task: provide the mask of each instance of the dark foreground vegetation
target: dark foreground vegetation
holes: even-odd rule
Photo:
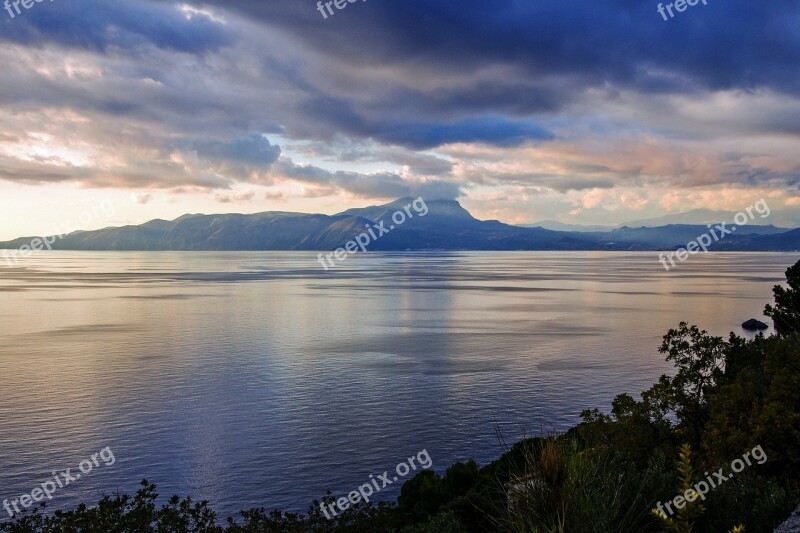
[[[40,508],[0,526],[1,532],[303,532],[310,531],[438,533],[505,531],[522,532],[725,532],[729,531],[770,532],[800,503],[800,262],[787,270],[788,288],[774,287],[775,304],[766,306],[765,315],[772,319],[776,333],[747,340],[733,334],[726,340],[684,323],[664,336],[661,351],[676,368],[672,376],[664,376],[637,399],[625,393],[615,398],[610,415],[596,410],[582,412],[583,422],[563,435],[519,441],[497,461],[481,468],[473,461],[452,465],[442,476],[426,470],[404,484],[397,504],[356,505],[330,521],[320,511],[320,502],[313,502],[306,515],[258,510],[245,511],[237,518],[220,521],[206,503],[175,497],[159,508],[155,486],[145,483],[134,496],[119,495],[102,499],[96,506],[45,515]],[[755,463],[705,495],[705,500],[686,504],[669,522],[651,511],[658,502],[670,501],[690,486],[760,445],[768,460],[762,464]]]

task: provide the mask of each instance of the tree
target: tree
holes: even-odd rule
[[[692,444],[699,448],[708,397],[724,376],[724,364],[726,360],[729,346],[722,338],[709,335],[706,331],[682,322],[677,330],[671,330],[665,335],[659,351],[667,354],[666,361],[673,363],[677,371],[673,377],[663,376],[652,392],[651,404],[658,398],[660,405],[669,405],[680,420],[679,428],[685,431]]]
[[[773,319],[774,326],[779,336],[790,336],[800,334],[800,260],[794,265],[786,270],[786,274],[789,287],[787,288],[777,285],[773,288],[773,292],[776,306],[766,305],[764,314]]]

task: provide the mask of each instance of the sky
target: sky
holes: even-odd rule
[[[576,224],[612,224],[705,208],[738,212],[764,197],[772,209],[800,212],[800,9],[797,0],[704,0],[669,17],[651,0],[365,0],[326,7],[311,0],[200,0],[187,2],[131,0],[46,0],[29,6],[7,2],[0,14],[0,239],[46,233],[63,224],[84,229],[176,218],[186,213],[285,211],[333,213],[410,196],[456,199],[477,217],[519,224],[551,219]]]

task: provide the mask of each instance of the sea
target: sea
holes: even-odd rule
[[[575,426],[583,409],[608,410],[616,394],[637,394],[671,370],[658,350],[663,335],[684,320],[725,338],[731,332],[747,337],[741,322],[760,317],[787,268],[799,259],[798,254],[714,253],[695,255],[667,272],[654,253],[555,252],[371,253],[353,256],[325,272],[313,252],[50,252],[32,256],[11,267],[0,263],[0,500],[19,498],[69,469],[81,477],[54,491],[48,509],[67,509],[119,492],[133,494],[143,479],[155,484],[163,502],[173,494],[207,500],[223,519],[253,507],[300,512],[329,491],[338,498],[388,471],[392,482],[372,498],[394,501],[402,483],[420,470],[398,477],[395,466],[426,451],[437,474],[455,462],[473,459],[484,465],[498,458],[509,444],[523,437],[553,434]]]

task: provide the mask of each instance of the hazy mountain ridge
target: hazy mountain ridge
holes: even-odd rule
[[[611,231],[615,228],[614,226],[592,225],[582,225],[565,223],[553,220],[543,220],[535,223],[519,225],[522,227],[531,228],[538,227],[554,231],[577,232],[602,232]]]
[[[642,227],[660,227],[670,225],[699,225],[718,224],[725,221],[731,224],[737,213],[703,208],[698,208],[683,213],[671,214],[653,218],[636,220],[615,226],[619,228],[625,226],[637,228]],[[788,229],[800,227],[800,213],[795,211],[779,210],[772,210],[769,217],[763,219],[757,216],[747,224],[751,227],[773,225]]]
[[[394,225],[390,216],[413,201],[408,197],[388,204],[348,210],[336,215],[272,212],[249,214],[184,215],[172,221],[156,219],[143,224],[72,233],[54,241],[53,248],[63,250],[156,251],[252,251],[335,250],[383,219],[386,229]],[[496,251],[529,250],[666,250],[684,246],[709,230],[705,225],[675,224],[659,227],[623,227],[605,231],[558,231],[535,227],[512,226],[498,221],[482,221],[475,218],[455,200],[431,200],[426,203],[428,211],[424,216],[412,209],[413,216],[370,244],[371,251],[436,250],[477,250]],[[728,236],[711,247],[717,250],[800,251],[800,230],[787,230],[770,226],[753,226],[740,227],[740,233]],[[0,243],[0,248],[16,248],[30,244],[33,236]]]
[[[695,240],[701,235],[709,233],[708,225],[671,224],[666,226],[656,227],[622,227],[606,232],[584,233],[585,238],[593,238],[610,246],[629,246],[629,249],[673,249],[686,246],[688,242]],[[731,249],[738,249],[743,242],[751,243],[755,240],[745,238],[752,235],[754,239],[760,239],[760,236],[785,234],[790,230],[769,226],[742,226],[737,235],[730,235],[713,244],[711,248],[720,250],[723,244],[730,243]]]

